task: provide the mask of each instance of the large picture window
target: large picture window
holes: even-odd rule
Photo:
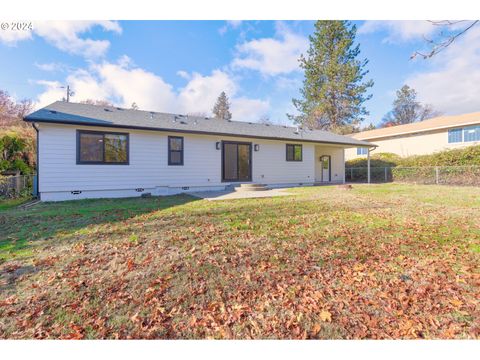
[[[469,127],[465,127],[464,130],[464,142],[467,142],[480,141],[480,126],[471,126]]]
[[[463,129],[461,128],[457,129],[450,129],[448,132],[448,143],[453,143],[462,142],[463,140],[462,136],[463,132]]]
[[[183,137],[169,136],[168,139],[168,164],[171,165],[183,165],[184,153],[184,139]]]
[[[126,133],[116,133],[92,131],[87,131],[79,130],[77,133],[77,164],[128,164],[129,160],[129,135]]]
[[[289,161],[302,161],[302,145],[298,144],[287,144],[286,147],[286,160]]]

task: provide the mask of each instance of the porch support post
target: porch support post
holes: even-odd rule
[[[367,172],[368,182],[370,185],[371,181],[371,177],[370,160],[370,148],[368,148],[367,157]]]

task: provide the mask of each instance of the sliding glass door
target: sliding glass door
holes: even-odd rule
[[[251,181],[252,177],[251,171],[252,167],[251,160],[251,144],[248,143],[224,141],[222,144],[222,181]]]

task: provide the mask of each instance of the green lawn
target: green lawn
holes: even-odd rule
[[[29,197],[19,197],[21,198],[8,199],[4,199],[0,198],[0,211],[8,210],[9,209],[14,208],[27,202],[31,200],[31,198]]]
[[[379,185],[355,185],[352,191],[331,186],[292,189],[297,196],[210,202],[183,195],[161,198],[98,200],[38,204],[27,210],[0,207],[0,338],[373,338],[480,338],[480,188],[383,184]]]

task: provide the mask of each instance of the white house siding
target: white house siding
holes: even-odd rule
[[[448,143],[448,129],[441,129],[432,131],[392,136],[383,138],[365,139],[365,141],[368,141],[378,146],[371,154],[382,153],[393,153],[403,157],[415,155],[421,155],[430,154],[444,150],[450,149],[461,148],[474,145],[479,145],[480,142],[470,142]],[[357,151],[356,148],[350,148],[345,151],[346,160],[357,158],[366,157],[366,155],[357,155]]]
[[[215,144],[221,140],[243,141],[259,145],[259,151],[252,151],[252,181],[269,185],[273,187],[307,184],[311,184],[315,181],[316,145],[312,143],[303,143],[303,162],[286,162],[286,144],[296,142],[204,135],[81,126],[57,125],[41,123],[39,127],[39,190],[43,201],[51,201],[86,198],[139,196],[143,192],[149,192],[155,195],[165,195],[190,191],[223,189],[228,183],[221,182],[221,150],[217,150]],[[86,130],[124,132],[129,134],[129,165],[76,165],[76,130]],[[168,166],[168,145],[167,140],[169,135],[184,136],[184,166]],[[335,148],[332,152],[332,180],[343,180],[343,149]],[[75,196],[71,191],[82,191]]]

